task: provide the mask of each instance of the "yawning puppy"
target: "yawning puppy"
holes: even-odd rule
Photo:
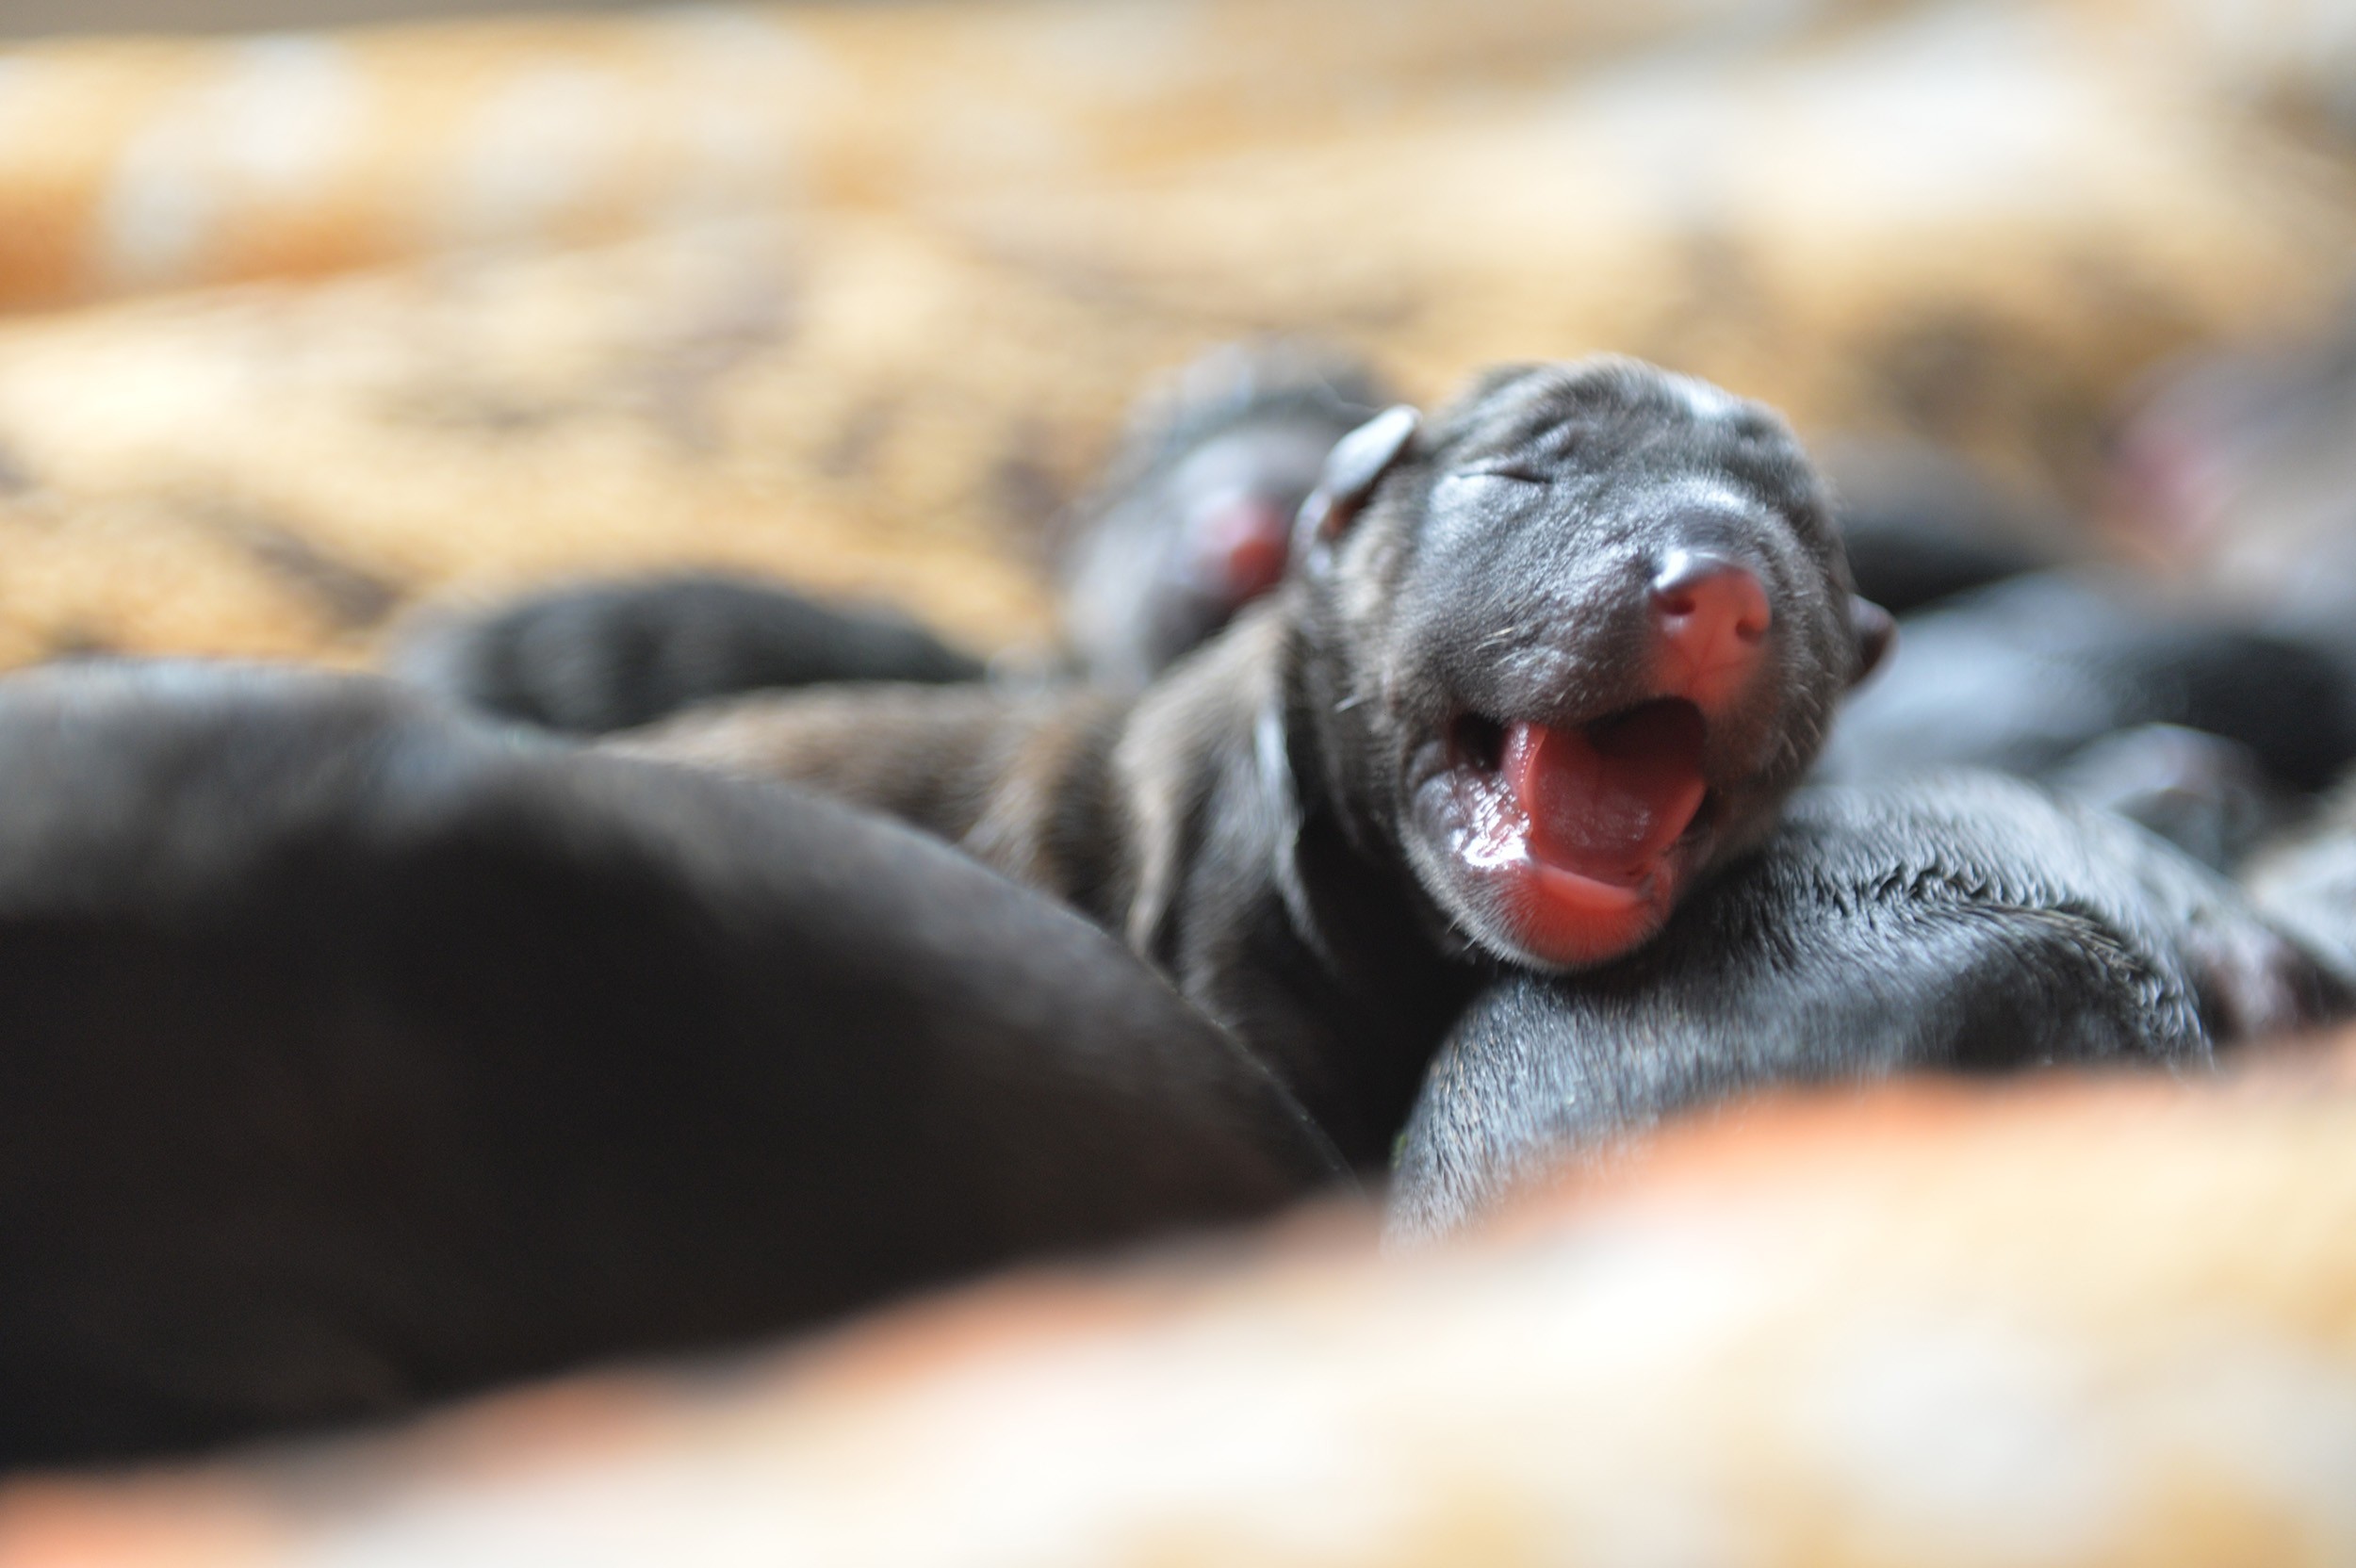
[[[1712,859],[1756,837],[1822,743],[1838,694],[1873,664],[1888,636],[1888,617],[1853,598],[1816,478],[1780,420],[1710,387],[1622,361],[1576,368],[1506,370],[1485,380],[1398,469],[1358,528],[1333,509],[1317,520],[1301,597],[1305,644],[1341,655],[1304,661],[1310,694],[1352,777],[1338,780],[1370,840],[1392,835],[1450,922],[1497,956],[1542,969],[1593,964],[1640,944]]]
[[[1818,749],[1840,693],[1875,662],[1889,617],[1853,597],[1820,484],[1787,427],[1770,412],[1701,384],[1620,358],[1494,371],[1427,426],[1403,405],[1378,416],[1337,445],[1301,515],[1289,578],[1277,594],[1135,700],[900,688],[749,700],[691,714],[616,743],[641,753],[808,781],[901,814],[1072,902],[1118,932],[1272,1063],[1355,1159],[1382,1157],[1432,1046],[1490,960],[1555,971],[1602,961],[1645,941],[1692,883],[1731,849],[1756,840]]]

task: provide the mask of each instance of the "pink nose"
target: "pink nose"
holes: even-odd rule
[[[1737,694],[1748,681],[1772,622],[1772,610],[1763,585],[1754,573],[1719,556],[1678,549],[1670,553],[1651,584],[1652,607],[1659,645],[1660,679],[1665,694],[1681,695],[1708,710]]]

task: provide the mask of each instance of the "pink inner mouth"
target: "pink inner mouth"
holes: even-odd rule
[[[1693,702],[1660,697],[1606,719],[1570,728],[1523,721],[1504,726],[1471,713],[1460,716],[1450,730],[1448,769],[1439,779],[1451,845],[1519,949],[1542,962],[1573,965],[1603,961],[1636,947],[1658,928],[1679,892],[1688,857],[1682,854],[1710,801],[1704,760],[1707,722]]]
[[[1650,875],[1666,851],[1691,825],[1708,792],[1703,768],[1705,723],[1690,701],[1652,701],[1611,719],[1571,729],[1521,722],[1507,727],[1500,766],[1502,779],[1528,824],[1525,852],[1542,866],[1587,880],[1631,889]]]

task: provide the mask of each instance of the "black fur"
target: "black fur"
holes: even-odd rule
[[[750,691],[846,681],[954,682],[978,678],[983,666],[904,616],[885,610],[825,605],[780,586],[731,575],[691,574],[567,586],[526,597],[481,616],[446,611],[421,618],[396,645],[387,661],[388,672],[461,705],[560,731],[592,735],[643,725],[702,700]]]
[[[1913,514],[1878,514],[1858,510],[1843,512],[1841,533],[1858,592],[1900,615],[2037,568],[2045,563],[2023,550],[2010,549],[1971,535],[1944,532],[1936,521]]]
[[[1687,876],[1756,840],[1818,753],[1841,695],[1879,656],[1875,631],[1862,627],[1820,482],[1785,424],[1764,408],[1628,360],[1495,371],[1446,414],[1384,484],[1366,518],[1306,560],[1300,597],[1299,701],[1342,827],[1358,845],[1405,858],[1451,927],[1499,958],[1533,962],[1450,857],[1444,775],[1457,721],[1534,719],[1573,726],[1634,706],[1650,695],[1647,587],[1661,559],[1677,547],[1705,548],[1738,560],[1763,580],[1775,617],[1757,690],[1710,727],[1708,815],[1681,852]]]
[[[2303,792],[2322,788],[2356,755],[2356,698],[2346,671],[2302,644],[2174,606],[2115,578],[2038,573],[1970,595],[1905,621],[1896,652],[1884,671],[1848,704],[1824,756],[1824,776],[1842,779],[1883,777],[1928,766],[1975,764],[2036,777],[2063,764],[2081,747],[2118,729],[2163,723],[2203,731],[2246,745],[2274,781]]]
[[[1490,959],[1538,963],[1464,858],[1434,798],[1464,722],[1597,721],[1652,698],[1648,596],[1665,553],[1691,546],[1738,559],[1763,582],[1775,616],[1753,683],[1711,721],[1709,807],[1657,888],[1663,907],[1690,878],[1766,830],[1783,793],[1810,763],[1839,694],[1870,662],[1873,618],[1854,604],[1817,480],[1785,425],[1762,408],[1634,362],[1608,359],[1496,372],[1421,431],[1396,410],[1342,444],[1308,505],[1287,583],[1136,699],[901,690],[750,700],[683,717],[618,743],[649,755],[808,781],[903,813],[1001,868],[1067,898],[1126,939],[1276,1068],[1354,1160],[1384,1159],[1432,1048]]]
[[[2121,815],[2153,832],[2213,869],[2231,872],[2255,848],[2299,814],[2299,798],[2270,776],[2250,746],[2214,734],[2171,724],[2147,724],[2114,731],[2086,744],[2042,776],[2045,782],[2074,798]]]
[[[608,757],[459,720],[383,682],[247,668],[79,666],[0,681],[0,1465],[117,1456],[353,1418],[589,1359],[688,1348],[773,1331],[1012,1258],[1257,1215],[1333,1178],[1340,1167],[1270,1077],[1111,940],[1068,912],[908,830],[787,790]]]
[[[1566,980],[1505,978],[1470,1006],[1434,1063],[1399,1149],[1392,1224],[1402,1236],[1444,1232],[1483,1209],[1519,1177],[1690,1108],[1774,1085],[1870,1079],[1907,1070],[1990,1070],[2050,1063],[2143,1062],[2198,1068],[2221,1045],[2315,1021],[2346,1007],[2349,995],[2210,873],[2128,824],[1994,774],[1957,774],[1900,784],[1802,791],[1764,850],[1687,902],[1659,939],[1617,964]]]

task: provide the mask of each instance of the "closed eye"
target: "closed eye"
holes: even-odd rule
[[[1552,482],[1552,475],[1542,470],[1513,465],[1464,469],[1450,477],[1459,478],[1495,478],[1517,482],[1545,485]]]

